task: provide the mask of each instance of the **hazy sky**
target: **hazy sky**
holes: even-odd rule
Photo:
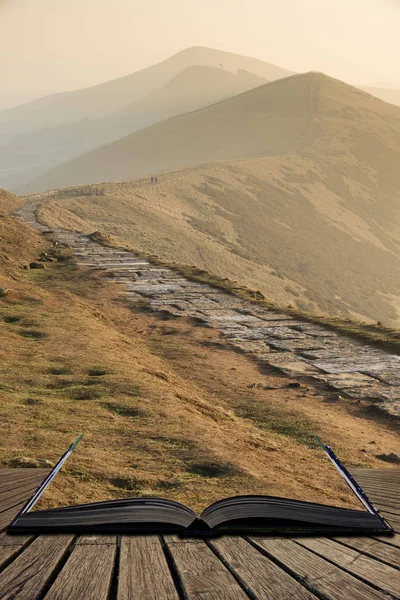
[[[366,84],[373,83],[400,86],[400,0],[269,0],[0,0],[0,92],[64,90],[87,86],[130,73],[159,61],[180,50],[193,45],[203,45],[256,57],[295,71],[319,70],[352,83]]]

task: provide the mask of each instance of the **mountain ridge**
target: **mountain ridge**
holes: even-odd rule
[[[166,118],[200,108],[250,89],[266,82],[248,72],[238,70],[236,74],[219,68],[200,65],[192,65],[176,75],[160,88],[141,99],[106,117],[99,119],[90,119],[26,134],[18,134],[7,144],[0,148],[0,161],[4,184],[8,187],[13,188],[54,167],[83,153],[104,145]]]
[[[263,76],[268,80],[289,75],[291,72],[260,60],[231,53],[202,47],[194,47],[183,50],[164,60],[149,67],[113,80],[85,88],[44,97],[22,106],[4,110],[0,112],[0,135],[10,131],[16,132],[23,130],[35,130],[45,127],[78,120],[85,117],[102,116],[122,108],[130,102],[137,100],[164,84],[172,77],[181,71],[194,60],[212,62],[215,67],[223,60],[231,64],[236,61],[236,65],[252,65],[256,75]],[[38,120],[38,111],[53,106],[55,115],[43,114],[42,121]],[[22,123],[18,126],[17,119],[19,112]],[[62,106],[65,99],[67,105],[63,113]],[[30,123],[30,114],[35,115]]]
[[[190,264],[260,291],[270,300],[282,306],[290,304],[308,312],[379,321],[392,326],[398,326],[400,307],[399,265],[400,253],[400,109],[344,83],[320,74],[314,73],[280,80],[203,109],[156,124],[106,148],[85,157],[82,167],[83,181],[111,180],[109,166],[112,159],[119,166],[114,179],[127,181],[123,184],[111,182],[101,186],[105,195],[94,199],[84,196],[53,203],[42,209],[42,216],[52,227],[65,226],[76,221],[87,222],[87,231],[102,229],[128,242],[134,240],[138,250],[157,254],[169,261]],[[152,187],[148,173],[128,182],[129,176],[139,175],[136,162],[150,160],[139,165],[143,173],[147,164],[154,167],[159,183]],[[36,187],[44,189],[71,182],[56,179]],[[187,140],[195,140],[202,154],[192,152],[192,145],[184,146]]]
[[[42,182],[47,174],[15,190],[24,194],[63,186],[99,181],[121,179],[139,176],[149,173],[191,164],[236,158],[248,157],[243,151],[243,144],[247,137],[247,144],[251,144],[250,135],[258,136],[259,142],[256,153],[264,152],[266,146],[260,138],[258,129],[260,124],[258,118],[252,123],[254,112],[251,96],[262,96],[266,89],[270,90],[278,82],[271,82],[225,100],[221,100],[209,106],[203,107],[182,115],[174,116],[136,132],[75,159],[50,171],[49,183],[43,187]],[[187,127],[185,121],[199,120],[195,126],[197,134],[207,143],[207,135],[204,130],[205,125],[210,136],[214,136],[214,142],[208,144],[204,153],[196,152],[196,158],[190,163],[174,161],[169,153],[163,153],[163,145],[167,144],[165,140],[160,143],[167,130],[171,129],[170,137],[176,145],[179,139],[182,145],[182,160],[187,159],[187,150],[185,146]],[[241,131],[235,145],[239,154],[227,155],[220,145],[221,134],[216,135],[212,125],[201,122],[201,117],[207,113],[213,112],[213,121],[216,122],[220,119],[226,135],[234,138],[235,132],[232,133],[232,122],[224,118],[224,111],[228,107],[238,105],[238,119],[242,118],[242,100],[250,100],[245,108],[247,120],[246,125],[241,126]],[[69,177],[58,179],[56,174],[65,168],[71,167],[91,156],[96,164],[100,166],[100,156],[111,152],[114,156],[118,148],[119,154],[117,171],[110,176],[103,166],[97,170],[89,167],[86,163],[80,170],[83,178],[75,181]],[[129,144],[133,139],[139,146],[143,141],[147,143],[148,163],[144,166],[132,168],[129,156],[126,151]],[[295,75],[278,81],[283,85],[297,81],[305,81],[305,87],[311,87],[316,73]],[[146,137],[150,131],[158,141],[159,159],[155,158],[152,147],[149,147]],[[275,134],[278,126],[276,113],[271,113],[268,125],[275,128]],[[294,111],[299,110],[294,99],[287,93],[285,97]],[[177,139],[173,128],[176,123],[183,124]],[[303,104],[307,102],[307,89],[300,93]],[[139,159],[144,163],[143,156],[144,148],[142,145]],[[297,135],[288,131],[287,135],[291,138]],[[272,98],[270,104],[274,103],[276,99]],[[193,132],[191,139],[195,139]]]
[[[318,133],[318,116],[315,112],[319,97],[316,90],[321,81],[329,81],[337,88],[332,102],[342,104],[339,96],[346,94],[351,102],[356,98],[359,102],[375,104],[374,111],[386,110],[394,114],[399,108],[387,104],[359,89],[317,72],[298,74],[272,82],[205,107],[166,119],[74,159],[23,186],[17,187],[15,191],[25,194],[42,190],[98,181],[128,179],[149,173],[178,168],[185,165],[271,154],[280,154],[284,151],[299,151],[293,144],[297,134],[297,142],[305,147]],[[188,155],[186,134],[190,126],[194,127],[189,138],[204,145],[204,150],[197,148],[192,149],[192,159]],[[291,119],[291,128],[286,122],[284,134],[288,139],[284,142],[282,132],[279,128],[279,113],[285,119]],[[262,101],[264,93],[269,101],[269,107],[257,106],[257,97]],[[261,130],[269,137],[275,136],[270,144],[262,139]],[[170,145],[177,156],[173,157],[171,151],[163,152],[164,145]],[[299,121],[292,116],[297,113],[304,130],[295,132],[295,127],[301,127]],[[232,116],[232,105],[237,107],[237,114]],[[219,129],[217,134],[214,128],[214,123]],[[136,151],[135,160],[130,155]],[[207,134],[213,141],[207,142]],[[301,107],[297,105],[297,101],[302,102]],[[305,82],[302,90],[300,82]],[[229,117],[224,113],[230,110]],[[293,94],[298,96],[295,102]],[[305,138],[306,131],[310,139]],[[277,89],[277,96],[272,95]],[[213,119],[213,126],[208,122]],[[309,93],[305,88],[309,85]],[[229,142],[232,147],[227,149]],[[252,103],[253,96],[256,100]]]

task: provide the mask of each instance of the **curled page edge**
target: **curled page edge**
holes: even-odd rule
[[[12,528],[16,523],[20,516],[27,513],[31,511],[51,482],[60,470],[79,443],[83,437],[82,433],[70,446],[66,452],[62,456],[56,464],[49,474],[40,485],[33,495],[26,503],[19,512],[12,522],[9,527]]]
[[[377,516],[384,525],[386,529],[393,531],[393,529],[380,514],[361,487],[335,454],[330,447],[322,443],[320,439],[315,434],[314,437],[329,459],[356,496],[367,510],[369,512]]]

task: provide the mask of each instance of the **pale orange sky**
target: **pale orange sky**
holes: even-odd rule
[[[0,0],[0,53],[1,93],[20,91],[36,92],[73,89],[91,85],[130,73],[166,58],[177,51],[193,45],[202,45],[256,57],[294,71],[319,70],[354,84],[376,84],[400,87],[400,1],[396,0],[275,0],[147,0],[137,2],[133,0]]]

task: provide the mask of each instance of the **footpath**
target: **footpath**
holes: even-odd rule
[[[120,283],[122,287],[121,291],[130,301],[147,305],[151,310],[165,312],[178,317],[190,317],[207,326],[220,331],[230,346],[293,377],[303,376],[327,383],[342,396],[370,403],[392,417],[400,417],[400,356],[359,341],[320,325],[304,321],[283,312],[277,312],[237,297],[211,285],[190,281],[172,269],[156,266],[128,251],[107,247],[93,241],[86,234],[62,229],[50,229],[36,220],[36,202],[28,202],[15,215],[27,224],[44,234],[50,234],[55,241],[73,250],[81,265],[89,269],[99,269],[105,271],[112,281]]]

